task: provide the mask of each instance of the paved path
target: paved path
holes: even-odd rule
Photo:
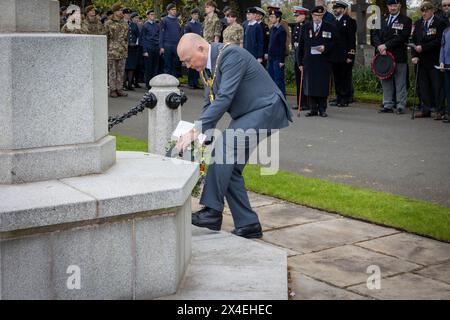
[[[256,241],[281,248],[287,252],[290,283],[291,298],[295,300],[312,299],[443,299],[450,300],[450,244],[379,226],[312,209],[250,192],[250,200],[262,223],[264,234],[263,238]],[[381,276],[380,289],[368,289],[367,280],[373,273],[367,273],[368,266],[375,266],[379,268]],[[221,230],[230,231],[234,228],[229,210],[225,209],[224,222]],[[199,210],[198,200],[193,198],[193,210]],[[217,279],[222,276],[218,272]]]
[[[409,115],[377,114],[373,105],[358,104],[358,107],[344,108],[329,108],[329,119],[296,117],[293,124],[281,132],[280,155],[280,168],[306,176],[323,178],[330,180],[408,196],[450,206],[450,150],[449,146],[450,126],[430,119],[410,120]],[[123,124],[117,126],[113,131],[141,139],[147,139],[147,118],[141,115],[128,120]],[[202,106],[201,90],[191,90],[183,87],[189,99],[186,105],[182,108],[183,119],[190,121],[196,120]],[[110,99],[109,114],[117,114],[125,111],[142,97],[144,90],[140,89],[126,98]],[[219,123],[219,128],[223,128],[227,125],[229,117]],[[294,104],[293,97],[289,97],[290,102]]]

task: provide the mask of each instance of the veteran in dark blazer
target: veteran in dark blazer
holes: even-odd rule
[[[262,236],[261,226],[257,215],[251,208],[242,175],[248,156],[258,143],[253,144],[244,137],[244,145],[236,145],[227,142],[227,136],[229,132],[242,132],[250,130],[257,132],[257,140],[261,129],[272,130],[287,127],[292,118],[286,101],[283,94],[260,63],[259,64],[248,51],[233,44],[209,43],[198,35],[190,33],[183,36],[177,48],[178,55],[188,68],[192,68],[202,73],[206,83],[205,88],[205,105],[197,123],[196,128],[181,137],[176,146],[178,150],[184,150],[199,134],[215,128],[216,124],[227,111],[232,119],[226,133],[217,139],[213,155],[215,162],[209,165],[204,188],[200,201],[205,207],[192,216],[192,223],[197,226],[204,227],[214,230],[220,230],[222,222],[222,214],[224,207],[224,199],[226,198],[234,220],[235,228],[233,232],[237,235],[249,238],[257,238]],[[243,139],[243,134],[237,134],[237,140]],[[218,147],[222,154],[217,156]],[[226,162],[220,164],[221,159]]]
[[[326,117],[327,102],[327,98],[329,94],[330,86],[330,79],[332,68],[330,60],[330,56],[336,43],[336,34],[335,27],[331,24],[322,20],[325,10],[323,6],[317,6],[311,10],[313,20],[305,26],[300,40],[298,54],[298,59],[300,66],[303,70],[304,74],[303,88],[306,96],[308,96],[308,103],[311,109],[305,116],[317,116]]]

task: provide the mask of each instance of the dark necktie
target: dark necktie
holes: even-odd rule
[[[205,73],[208,79],[211,79],[212,73],[211,75],[211,70],[207,68],[205,68]]]

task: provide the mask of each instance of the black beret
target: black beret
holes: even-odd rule
[[[247,9],[246,12],[247,13],[255,13],[256,15],[257,11],[255,7],[251,7]]]

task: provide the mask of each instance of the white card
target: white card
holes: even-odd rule
[[[316,47],[311,47],[311,54],[314,55],[321,54],[321,52],[317,50],[322,46],[314,46]]]
[[[189,131],[195,127],[194,123],[189,122],[181,120],[172,134],[172,140],[178,140],[181,136]],[[203,144],[206,138],[206,135],[202,134],[200,134],[197,139],[200,144]]]

